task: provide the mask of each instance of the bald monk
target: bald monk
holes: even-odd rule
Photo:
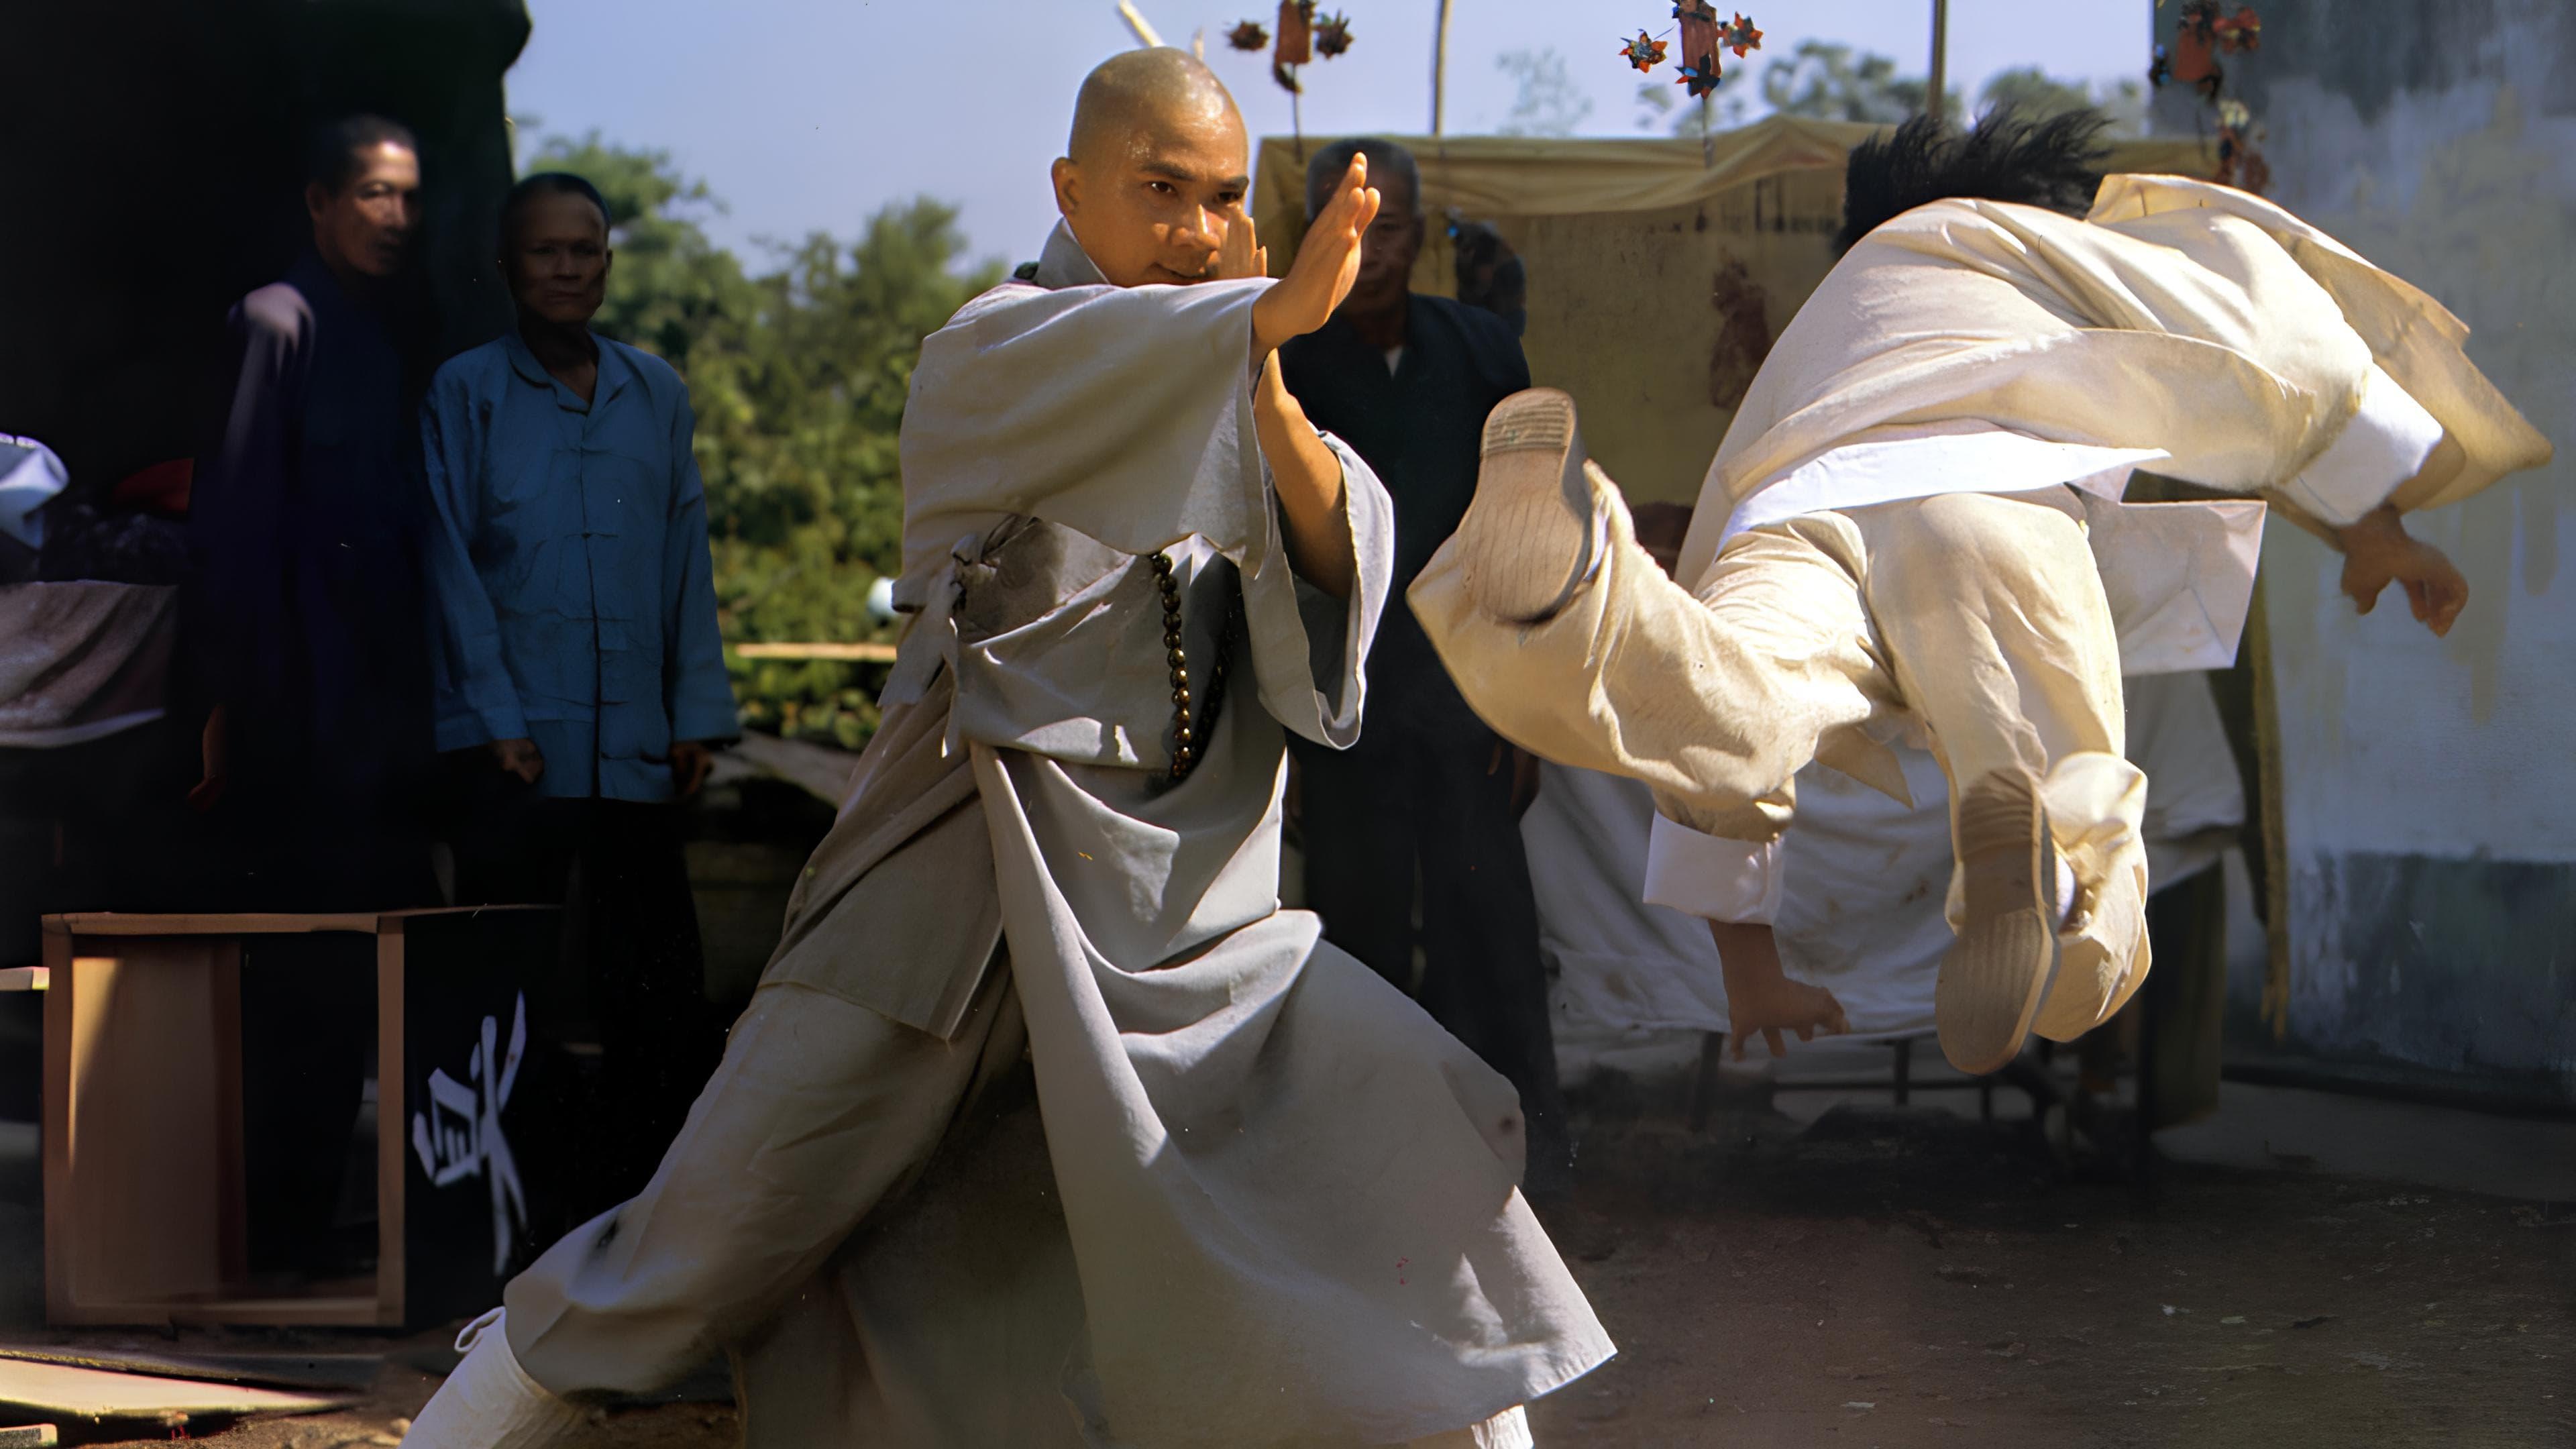
[[[1245,212],[1247,137],[1229,95],[1185,52],[1124,53],[1087,78],[1054,183],[1062,218],[1033,273],[974,299],[923,347],[903,428],[906,639],[850,799],[804,875],[780,946],[711,1083],[646,1191],[548,1250],[459,1341],[466,1356],[404,1441],[447,1449],[554,1444],[601,1392],[659,1390],[719,1350],[730,1353],[751,1446],[1517,1446],[1531,1443],[1521,1405],[1603,1362],[1612,1347],[1518,1192],[1524,1126],[1510,1086],[1275,895],[1285,734],[1346,746],[1359,730],[1366,650],[1390,581],[1391,503],[1353,452],[1309,426],[1280,381],[1275,349],[1323,324],[1350,287],[1377,197],[1356,161],[1275,285]]]

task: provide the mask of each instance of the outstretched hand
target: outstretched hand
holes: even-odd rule
[[[1743,1061],[1747,1042],[1759,1033],[1775,1058],[1785,1054],[1784,1031],[1794,1031],[1801,1042],[1811,1040],[1819,1032],[1834,1036],[1850,1030],[1844,1010],[1830,991],[1785,976],[1771,929],[1765,925],[1711,922],[1712,939],[1719,949],[1730,1030],[1730,1054],[1734,1060]]]
[[[1380,194],[1366,185],[1366,156],[1355,156],[1331,198],[1309,228],[1284,278],[1257,301],[1252,315],[1256,349],[1263,356],[1293,338],[1311,333],[1323,326],[1350,291],[1357,277],[1362,239],[1379,210]],[[1251,229],[1247,218],[1240,226],[1249,245]],[[1236,227],[1230,224],[1228,238],[1231,252]]]
[[[2337,533],[2346,558],[2340,585],[2363,615],[2372,612],[2381,593],[2392,582],[2403,585],[2414,617],[2438,638],[2447,635],[2468,601],[2469,589],[2463,575],[2439,549],[2407,534],[2395,510],[2384,506]]]

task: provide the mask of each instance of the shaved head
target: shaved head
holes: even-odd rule
[[[1108,281],[1116,285],[1175,284],[1204,280],[1250,188],[1246,127],[1228,91],[1206,65],[1183,50],[1157,47],[1122,52],[1092,70],[1079,91],[1066,157],[1055,162],[1053,178],[1060,212],[1083,250]]]
[[[1143,134],[1190,122],[1242,125],[1234,100],[1212,70],[1190,53],[1167,46],[1123,51],[1092,70],[1079,90],[1066,155],[1079,164],[1094,160],[1104,146],[1125,151]]]

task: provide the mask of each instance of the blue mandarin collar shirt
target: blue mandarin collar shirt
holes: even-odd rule
[[[518,737],[535,740],[547,760],[539,787],[546,795],[659,801],[675,794],[668,761],[673,741],[734,739],[740,733],[718,629],[702,481],[692,454],[693,417],[684,383],[667,362],[607,338],[598,339],[599,373],[591,403],[552,377],[515,332],[452,359],[438,372],[423,410],[423,454],[433,508],[429,573],[433,591],[437,745],[450,751]]]

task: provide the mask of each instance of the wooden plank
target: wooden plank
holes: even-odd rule
[[[761,771],[792,784],[837,809],[846,800],[859,756],[852,752],[750,732],[734,745],[731,751]]]
[[[50,968],[45,966],[0,969],[0,991],[46,991],[50,983]]]
[[[77,913],[45,916],[43,922],[46,933],[79,936],[159,936],[295,934],[317,931],[377,932],[386,921],[437,915],[466,914],[494,910],[555,909],[546,905],[510,905],[425,908],[375,912],[299,914],[295,913]]]
[[[377,1323],[392,1328],[405,1324],[407,1311],[407,1064],[405,1048],[406,935],[398,918],[377,939],[377,1014],[376,1205],[379,1233],[375,1294]]]
[[[2280,739],[2276,676],[2272,666],[2264,581],[2258,578],[2247,628],[2253,654],[2255,739],[2262,834],[2260,845],[2265,861],[2267,965],[2260,1012],[2276,1043],[2287,1037],[2293,966],[2289,854],[2286,828],[2285,779]]]
[[[108,944],[60,937],[70,960],[56,975],[68,984],[47,993],[48,1057],[61,1106],[47,1105],[48,1299],[66,1322],[99,1322],[87,1311],[103,1303],[131,1304],[219,1290],[223,1282],[222,1197],[226,1182],[216,1029],[220,981],[231,980],[237,1018],[238,979],[219,970],[224,959],[238,960],[238,942],[223,938],[137,938],[114,944],[114,954],[86,954]],[[151,1313],[124,1322],[160,1323],[167,1318]]]
[[[83,936],[172,936],[294,934],[316,931],[377,931],[380,913],[287,914],[283,913],[217,914],[77,913],[45,917],[46,932]]]
[[[0,1449],[51,1449],[59,1443],[56,1426],[49,1424],[0,1428]]]
[[[43,1194],[45,1286],[48,1322],[62,1322],[71,1305],[71,1249],[75,1231],[71,1218],[71,1147],[75,1122],[72,1049],[75,974],[70,936],[48,930],[42,940],[49,978],[60,983],[60,989],[48,989],[44,1007],[41,1153]]]
[[[896,645],[873,642],[840,643],[832,642],[759,642],[727,646],[732,652],[745,659],[774,659],[794,661],[825,661],[891,663],[896,659],[898,651]]]
[[[216,1167],[215,1190],[216,1234],[220,1280],[226,1283],[241,1283],[249,1279],[247,1181],[246,1177],[241,973],[244,949],[238,937],[222,941],[215,948],[208,1029],[212,1053]]]
[[[383,1323],[373,1281],[362,1280],[344,1286],[359,1290],[261,1298],[212,1296],[163,1304],[163,1314],[172,1325],[196,1327],[372,1327]]]
[[[0,1402],[32,1409],[49,1418],[87,1420],[129,1418],[161,1419],[168,1415],[307,1414],[344,1407],[357,1399],[347,1394],[320,1395],[15,1360],[0,1360]]]
[[[287,1389],[364,1392],[372,1386],[384,1363],[381,1354],[218,1353],[210,1354],[161,1353],[131,1349],[103,1350],[77,1346],[0,1345],[0,1358],[171,1378]]]

